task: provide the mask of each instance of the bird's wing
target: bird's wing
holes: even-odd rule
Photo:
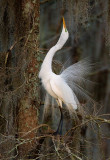
[[[51,87],[53,91],[58,97],[59,99],[63,101],[66,105],[68,108],[70,105],[74,108],[71,109],[77,109],[77,105],[79,105],[79,103],[76,96],[71,89],[66,83],[60,76],[57,76],[53,78],[50,80]]]
[[[90,81],[86,79],[87,77],[90,73],[94,66],[94,65],[90,63],[89,59],[84,59],[72,65],[64,70],[60,75],[67,83],[70,86],[77,96],[81,98],[81,99],[84,98],[84,99],[93,101],[91,97],[90,99],[89,93],[90,94],[86,89],[83,88],[87,88],[94,85],[93,82]]]

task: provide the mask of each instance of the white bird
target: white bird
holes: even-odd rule
[[[48,52],[41,66],[41,68],[39,74],[39,78],[40,78],[45,89],[48,93],[49,94],[56,99],[57,102],[60,109],[61,115],[61,117],[59,125],[57,131],[62,124],[61,123],[61,121],[63,117],[62,110],[62,102],[64,103],[69,111],[70,115],[71,114],[76,110],[77,110],[80,105],[79,101],[74,91],[76,91],[80,96],[80,94],[86,97],[88,97],[84,90],[78,84],[81,82],[85,82],[85,76],[88,72],[89,67],[88,66],[88,62],[84,61],[86,60],[79,61],[79,62],[72,65],[66,69],[60,74],[58,75],[52,72],[52,61],[53,57],[57,51],[61,49],[69,38],[69,34],[65,24],[65,21],[63,17],[63,28],[59,39],[55,46],[52,47]],[[73,91],[72,89],[73,87]],[[62,126],[61,127],[62,129]]]

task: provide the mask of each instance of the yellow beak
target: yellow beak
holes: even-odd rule
[[[63,19],[63,26],[66,30],[66,26],[64,16]]]

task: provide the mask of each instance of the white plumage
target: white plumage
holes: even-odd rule
[[[72,65],[63,71],[61,74],[57,75],[52,71],[52,60],[54,55],[57,51],[61,49],[66,42],[69,36],[65,23],[65,22],[63,17],[63,27],[62,32],[58,41],[56,45],[51,48],[47,54],[41,66],[41,69],[39,73],[39,77],[41,80],[44,87],[48,93],[49,94],[56,99],[57,102],[61,110],[62,106],[62,102],[64,103],[69,111],[70,115],[71,114],[80,106],[80,104],[76,95],[82,96],[86,98],[89,98],[85,91],[80,85],[80,83],[88,83],[88,82],[85,78],[86,74],[87,75],[91,68],[92,67],[88,65],[88,61],[86,60],[79,61],[79,62]]]
[[[58,41],[57,44],[50,49],[45,58],[41,67],[41,69],[39,73],[39,78],[41,78],[42,82],[43,85],[47,92],[53,97],[57,100],[59,106],[62,107],[62,102],[64,102],[70,112],[70,113],[77,109],[77,107],[79,104],[77,97],[75,95],[72,90],[66,82],[67,75],[66,77],[66,75],[68,71],[66,72],[63,71],[60,75],[56,75],[56,74],[52,72],[52,60],[54,55],[57,51],[61,49],[66,42],[69,36],[69,34],[66,28],[64,18],[63,21],[63,27],[62,32]],[[65,78],[64,76],[65,74]]]

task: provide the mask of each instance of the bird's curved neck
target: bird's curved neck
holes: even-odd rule
[[[45,58],[41,67],[41,69],[39,75],[40,78],[44,77],[46,74],[46,77],[48,73],[48,76],[51,72],[52,74],[52,60],[54,55],[57,51],[61,49],[66,42],[68,38],[68,37],[69,36],[65,37],[65,29],[63,28],[62,32],[58,41],[57,44],[50,49]]]
[[[59,49],[57,44],[51,48],[47,54],[45,58],[41,67],[41,69],[45,71],[44,73],[46,72],[50,73],[48,72],[52,72],[52,61],[53,57],[55,54]]]

